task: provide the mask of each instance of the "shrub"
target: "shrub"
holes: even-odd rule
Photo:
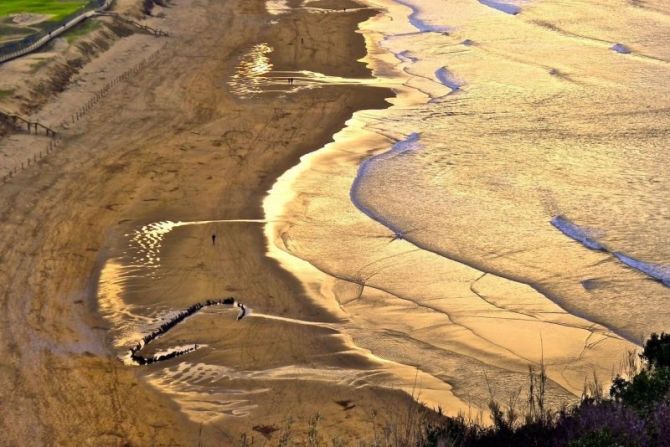
[[[648,362],[650,366],[658,368],[661,367],[670,368],[670,334],[662,333],[660,335],[653,333],[645,345],[643,352],[641,356]]]

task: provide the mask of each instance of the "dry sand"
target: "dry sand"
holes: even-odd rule
[[[203,427],[187,417],[170,397],[148,386],[142,368],[123,366],[115,356],[108,337],[109,324],[97,315],[96,284],[98,273],[115,236],[136,225],[165,219],[191,221],[218,218],[262,218],[261,200],[278,175],[296,163],[300,155],[323,146],[357,109],[384,107],[390,91],[365,87],[329,86],[282,97],[270,94],[240,100],[229,93],[227,82],[243,52],[262,41],[276,48],[271,58],[277,70],[306,70],[346,77],[369,76],[363,65],[353,62],[365,54],[362,36],[353,33],[356,24],[370,16],[371,11],[319,14],[298,11],[270,26],[263,0],[179,0],[166,13],[165,25],[172,37],[157,59],[98,103],[81,122],[63,132],[64,142],[58,150],[0,187],[0,278],[3,285],[0,318],[0,445],[195,445],[199,440],[208,445],[231,445],[245,432],[252,434],[254,425],[281,426],[292,415],[297,438],[305,435],[308,418],[320,411],[324,437],[369,436],[373,413],[392,419],[390,408],[407,401],[405,394],[373,388],[357,389],[342,385],[292,380],[275,383],[265,402],[245,418],[222,418]],[[262,226],[231,227],[218,236],[221,249],[234,254],[224,266],[231,290],[251,306],[270,313],[303,319],[325,321],[334,318],[308,300],[298,282],[266,256]],[[295,329],[284,331],[281,355],[301,362],[316,352],[353,368],[367,368],[367,359],[345,353],[346,347],[339,339]],[[258,345],[250,367],[273,364],[275,352],[272,344]],[[69,110],[76,95],[64,94],[44,110]],[[346,411],[337,400],[352,400],[356,407]],[[277,322],[264,337],[272,337],[282,326]],[[203,287],[194,278],[193,291]]]

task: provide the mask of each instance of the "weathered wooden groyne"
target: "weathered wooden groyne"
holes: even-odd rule
[[[134,346],[129,349],[129,356],[132,362],[137,365],[146,365],[171,359],[194,351],[198,349],[198,345],[196,344],[188,348],[171,350],[165,354],[153,356],[143,356],[140,352],[149,344],[175,327],[186,319],[209,307],[222,305],[232,307],[236,307],[240,309],[240,314],[236,317],[238,321],[244,318],[247,314],[247,309],[245,305],[238,302],[232,297],[221,299],[211,299],[201,303],[197,303],[190,306],[162,324],[152,332],[146,335]]]

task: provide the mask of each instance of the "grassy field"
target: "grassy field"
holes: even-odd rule
[[[87,0],[0,0],[0,18],[11,14],[22,13],[28,13],[49,15],[53,21],[57,21],[77,11],[90,2]]]

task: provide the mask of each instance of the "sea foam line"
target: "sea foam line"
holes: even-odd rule
[[[560,215],[553,218],[552,217],[551,224],[565,235],[578,242],[590,249],[598,251],[603,251],[608,252],[607,248],[598,242],[590,235],[588,231],[583,229],[565,217]]]
[[[514,15],[520,14],[522,10],[519,6],[512,4],[504,3],[500,1],[492,0],[479,0],[479,3],[507,14]]]
[[[367,175],[369,170],[378,162],[384,161],[412,150],[416,150],[420,148],[420,134],[416,133],[412,133],[404,140],[395,143],[389,151],[383,153],[366,159],[359,166],[357,174],[350,189],[350,199],[355,206],[370,218],[380,223],[391,230],[397,239],[403,239],[405,235],[405,231],[381,215],[362,203],[358,196],[361,189],[361,184]]]
[[[560,215],[554,217],[551,221],[552,225],[568,237],[580,243],[587,248],[597,251],[601,251],[609,254],[625,265],[640,272],[661,283],[666,287],[670,287],[670,266],[654,264],[642,261],[629,256],[621,252],[616,252],[611,250],[599,242],[586,230],[575,224],[565,217]]]
[[[452,73],[448,71],[446,67],[443,67],[435,71],[435,75],[438,80],[444,85],[453,91],[457,91],[460,90],[461,86],[458,82],[454,77]]]
[[[670,287],[670,267],[666,266],[647,263],[636,259],[619,252],[612,253],[619,261],[626,265],[643,273],[660,282],[666,287]]]
[[[426,22],[420,18],[421,11],[414,5],[404,0],[395,0],[399,3],[407,7],[412,11],[408,17],[410,24],[416,28],[420,32],[428,32],[447,33],[451,31],[450,27],[443,25],[436,25],[430,24]]]
[[[552,296],[551,292],[541,285],[515,275],[488,268],[475,262],[466,260],[459,256],[454,256],[416,240],[408,236],[411,231],[407,231],[362,202],[358,196],[361,188],[361,184],[374,164],[403,154],[409,151],[421,148],[419,133],[412,133],[406,139],[394,144],[390,150],[379,155],[370,157],[361,163],[350,190],[350,200],[359,210],[369,217],[394,233],[396,239],[402,239],[421,249],[462,264],[485,273],[491,273],[504,279],[528,286],[560,307],[568,313],[600,325],[620,337],[632,343],[637,343],[636,341],[615,328],[601,321],[595,320],[591,315],[581,315],[573,310],[566,309]],[[572,228],[577,234],[577,229],[581,230],[584,235],[588,234],[572,223],[571,227],[565,226],[564,229]],[[589,242],[595,247],[598,242],[588,237]],[[566,217],[561,217],[564,221],[569,222]],[[604,247],[604,251],[609,252]]]

